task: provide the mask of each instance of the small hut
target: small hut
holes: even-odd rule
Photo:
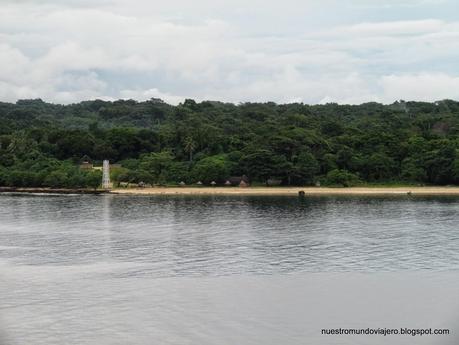
[[[93,164],[91,162],[87,161],[83,161],[79,166],[80,170],[89,171],[93,169]]]
[[[199,181],[195,184],[198,185],[202,185],[204,184],[200,181]]]
[[[244,188],[249,186],[249,184],[243,180],[242,179],[239,185],[239,187],[240,187]]]
[[[245,175],[241,175],[243,176],[233,176],[228,179],[231,185],[235,186],[239,186],[240,185],[242,181],[248,185],[249,183],[249,178]]]
[[[187,184],[183,181],[182,181],[178,184],[182,187],[186,185]]]
[[[226,186],[231,186],[231,182],[228,180],[223,184]]]
[[[215,186],[217,183],[214,181],[213,180],[210,184],[213,186]]]

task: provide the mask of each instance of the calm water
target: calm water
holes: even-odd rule
[[[459,318],[459,198],[421,197],[319,197],[301,199],[290,197],[195,197],[0,195],[0,344],[216,344],[413,344],[411,337],[333,337],[320,335],[321,328],[356,327],[450,327],[452,336],[417,338],[416,344],[454,344]]]

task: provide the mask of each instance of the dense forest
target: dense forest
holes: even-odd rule
[[[157,99],[141,102],[131,100],[107,101],[97,100],[68,105],[49,104],[39,100],[21,100],[15,103],[0,103],[0,186],[72,188],[79,187],[97,187],[101,180],[100,171],[79,169],[80,162],[88,160],[97,165],[104,159],[121,164],[122,168],[112,169],[112,177],[115,183],[122,182],[160,184],[195,183],[199,180],[208,185],[212,180],[221,185],[231,176],[247,175],[252,184],[264,184],[271,180],[286,185],[323,185],[346,186],[362,184],[432,184],[436,185],[459,184],[459,102],[448,100],[432,103],[399,101],[389,105],[370,103],[359,105],[345,105],[331,104],[321,105],[258,103],[233,104],[207,101],[198,103],[190,99],[175,107]]]

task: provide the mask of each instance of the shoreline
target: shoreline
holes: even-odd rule
[[[298,196],[300,191],[304,192],[306,196],[363,195],[361,196],[382,195],[387,195],[436,196],[440,195],[451,196],[459,196],[459,186],[449,187],[438,186],[420,187],[341,187],[334,188],[330,187],[248,187],[244,188],[236,187],[193,187],[163,187],[141,188],[115,188],[111,190],[75,189],[58,188],[60,189],[45,188],[0,187],[0,193],[26,193],[37,194],[41,193],[60,194],[87,194],[98,195],[102,194],[125,195],[187,195],[191,196],[195,195],[252,196]]]
[[[128,195],[236,195],[259,196],[298,196],[300,191],[304,191],[305,196],[336,195],[434,195],[444,195],[459,196],[459,187],[439,187],[435,186],[433,187],[356,187],[338,188],[316,187],[249,187],[245,188],[235,187],[162,187],[127,189],[117,188],[110,191],[109,194]]]
[[[84,189],[85,188],[79,189],[75,189],[57,188],[59,189],[48,188],[18,187],[0,187],[0,193],[25,193],[36,194],[40,193],[63,194],[103,194],[108,192],[104,190]]]

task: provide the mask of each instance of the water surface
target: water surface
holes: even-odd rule
[[[316,197],[301,199],[293,197],[182,196],[0,195],[0,327],[6,344],[252,344],[413,344],[410,338],[325,337],[319,333],[322,328],[345,327],[453,327],[458,321],[459,303],[456,298],[459,287],[459,236],[458,225],[459,197]],[[439,344],[454,343],[454,336],[416,339],[416,344]]]

